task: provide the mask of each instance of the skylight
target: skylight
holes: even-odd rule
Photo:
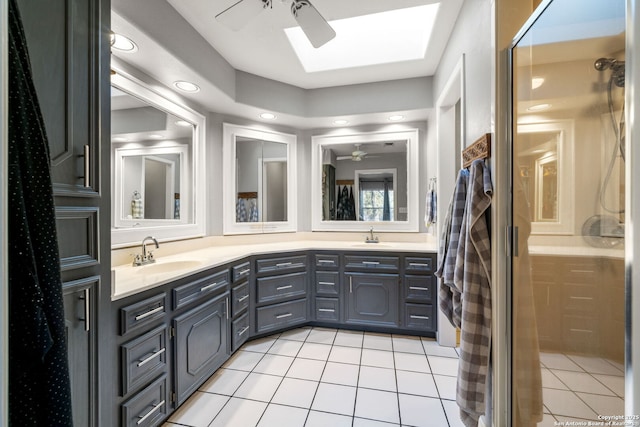
[[[285,29],[286,34],[303,67],[307,73],[413,60],[423,59],[427,48],[440,3],[426,5],[331,21],[329,22],[337,34],[335,38],[323,46],[317,49],[313,47],[299,26]]]

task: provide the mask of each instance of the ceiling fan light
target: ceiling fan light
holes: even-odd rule
[[[244,27],[249,21],[261,13],[265,9],[270,8],[272,0],[240,0],[214,17],[216,20],[234,31],[237,31]]]
[[[336,34],[334,30],[311,3],[307,0],[293,0],[291,7],[292,13],[300,27],[310,41],[314,48],[318,48],[325,44],[334,38]]]

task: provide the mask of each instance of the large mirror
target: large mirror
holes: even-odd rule
[[[312,138],[312,216],[313,230],[322,231],[360,231],[371,227],[379,231],[418,231],[418,130],[408,130],[406,131],[363,133],[357,134],[316,136]]]
[[[574,162],[573,151],[573,123],[567,120],[562,121],[527,123],[519,124],[517,128],[519,149],[516,161],[518,166],[524,194],[529,202],[529,213],[532,223],[532,234],[574,234],[574,221],[573,166]]]
[[[139,244],[144,237],[151,234],[161,240],[180,239],[204,235],[204,204],[196,202],[203,199],[204,187],[196,178],[202,171],[201,161],[204,136],[204,117],[193,111],[170,100],[153,91],[140,81],[120,73],[112,75],[111,102],[112,212],[112,243],[114,247]]]
[[[239,234],[296,231],[296,217],[295,154],[296,136],[277,132],[261,130],[224,123],[223,134],[224,141],[223,148],[225,161],[223,165],[225,210],[224,215],[224,234]]]

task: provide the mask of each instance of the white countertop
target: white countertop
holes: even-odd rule
[[[353,251],[416,252],[432,253],[437,252],[437,246],[428,243],[402,242],[385,242],[369,244],[359,241],[294,240],[289,242],[234,245],[219,245],[173,255],[160,256],[156,259],[156,263],[140,267],[134,267],[130,264],[112,267],[112,300],[117,300],[220,265],[252,255],[269,254],[274,254],[292,251],[319,250]]]

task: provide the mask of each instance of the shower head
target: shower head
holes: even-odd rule
[[[625,79],[625,62],[617,60],[613,58],[598,58],[594,64],[594,68],[599,71],[604,71],[610,69],[613,71],[611,78],[615,84],[619,87],[624,87]]]

